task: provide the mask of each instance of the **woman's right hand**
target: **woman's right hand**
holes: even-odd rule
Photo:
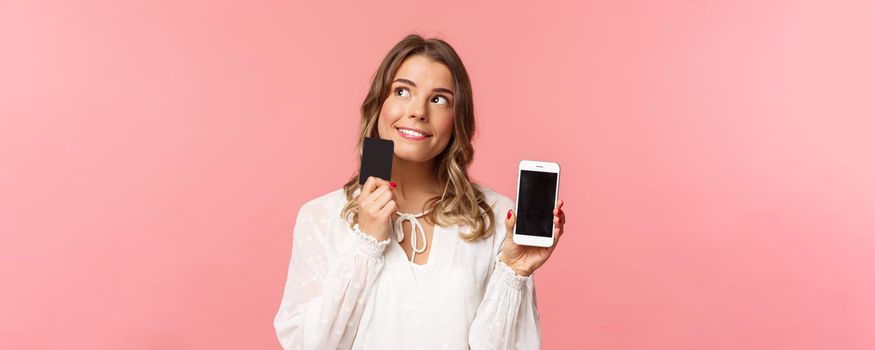
[[[369,235],[380,241],[388,239],[390,219],[397,209],[393,191],[395,184],[376,177],[368,177],[362,189],[358,198],[358,220],[359,228],[364,234]]]

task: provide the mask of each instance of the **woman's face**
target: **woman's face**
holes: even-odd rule
[[[404,60],[392,79],[390,93],[382,105],[378,121],[378,132],[381,138],[393,140],[395,156],[408,161],[423,162],[431,160],[445,149],[452,135],[454,114],[453,78],[448,68],[443,64],[421,55],[414,55]]]

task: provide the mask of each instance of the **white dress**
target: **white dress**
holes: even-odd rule
[[[507,211],[514,206],[510,198],[475,184],[493,208],[495,232],[491,237],[467,243],[458,234],[471,231],[467,226],[435,227],[427,264],[415,267],[393,235],[381,242],[350,227],[339,215],[347,200],[342,188],[302,204],[294,227],[292,252],[282,300],[273,323],[282,349],[475,349],[538,349],[540,345],[540,325],[536,302],[533,276],[523,277],[498,260],[506,231],[504,221]]]

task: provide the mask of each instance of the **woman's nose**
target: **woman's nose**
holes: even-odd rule
[[[409,118],[414,119],[418,119],[422,121],[426,121],[427,119],[427,109],[423,106],[419,104],[414,104],[409,112]]]

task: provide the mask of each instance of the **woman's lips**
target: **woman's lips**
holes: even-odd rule
[[[430,135],[426,135],[421,133],[416,132],[410,129],[402,128],[396,128],[396,132],[401,136],[407,139],[412,140],[418,141],[420,140],[424,140],[430,137]]]

